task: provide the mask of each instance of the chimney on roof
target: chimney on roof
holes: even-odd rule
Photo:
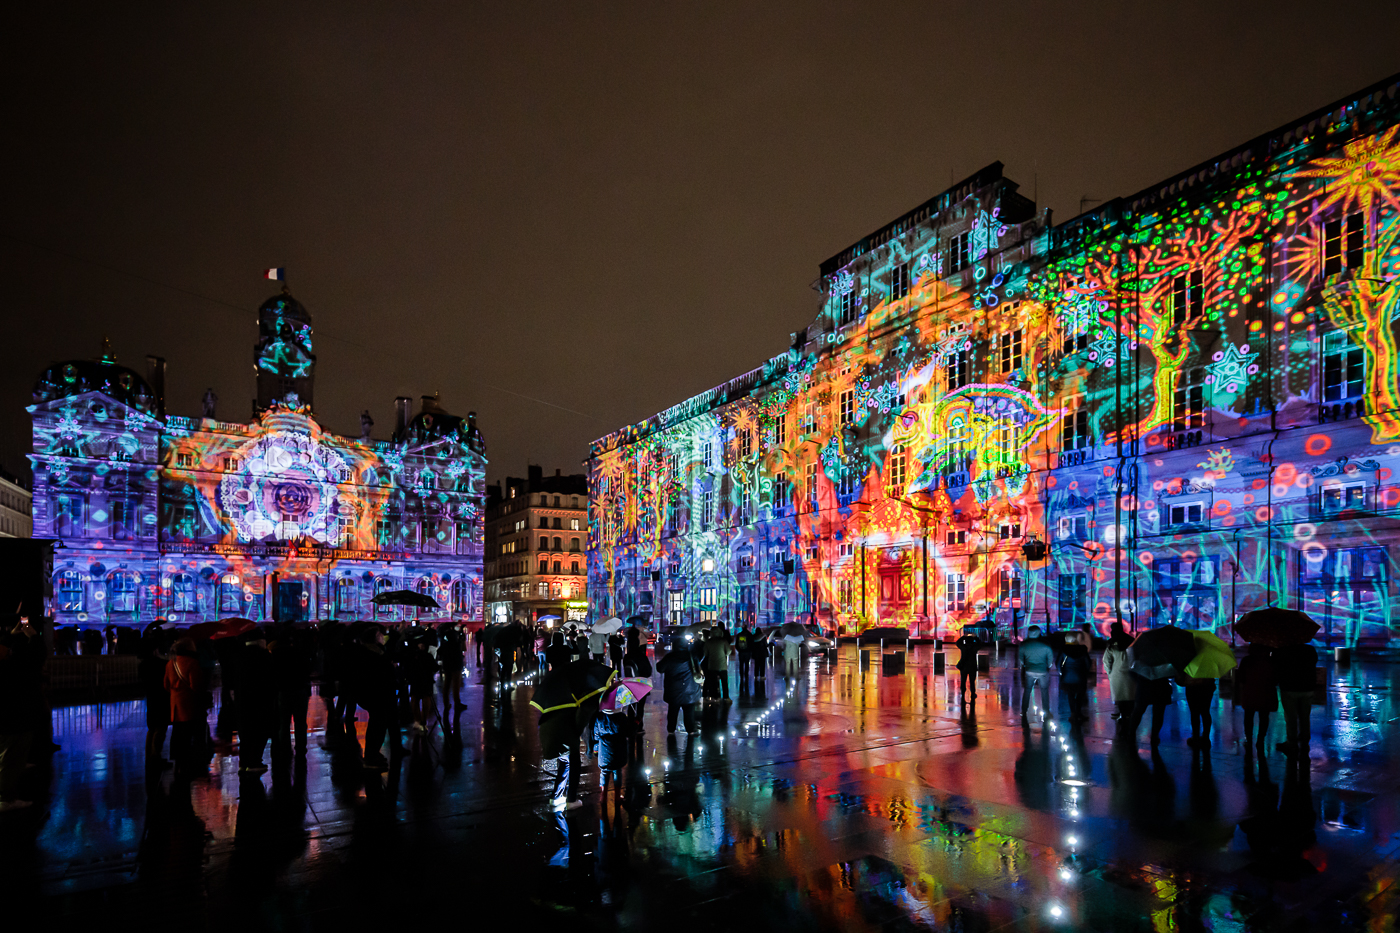
[[[555,472],[556,477],[560,477],[561,475],[561,470],[560,468],[556,468],[556,474]]]
[[[395,398],[395,411],[396,415],[395,430],[395,439],[400,438],[406,433],[411,416],[412,398],[401,396]]]
[[[147,355],[147,380],[155,396],[154,401],[158,416],[164,418],[166,413],[165,406],[165,381],[166,361],[163,357],[152,355]]]
[[[529,464],[527,468],[527,474],[529,487],[532,491],[538,489],[542,483],[543,474],[541,465]]]

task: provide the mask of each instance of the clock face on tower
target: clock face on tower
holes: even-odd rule
[[[233,453],[238,467],[223,478],[218,491],[219,506],[242,541],[290,540],[303,537],[330,544],[340,538],[340,493],[336,482],[350,469],[340,454],[303,434],[274,432],[255,439]]]

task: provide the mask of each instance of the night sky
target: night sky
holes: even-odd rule
[[[285,265],[293,294],[312,311],[318,344],[316,414],[332,430],[358,435],[358,412],[368,407],[380,438],[392,431],[392,398],[438,391],[449,412],[478,411],[493,480],[535,464],[577,472],[590,440],[748,370],[779,351],[815,315],[817,264],[912,206],[995,160],[1061,222],[1079,212],[1080,200],[1128,194],[1400,69],[1400,3],[962,4],[353,4],[30,4],[7,15],[3,51],[6,111],[0,243],[5,308],[0,393],[0,464],[26,476],[31,385],[50,361],[95,356],[106,334],[120,361],[143,371],[147,352],[167,357],[169,411],[197,416],[207,386],[219,395],[219,418],[247,421],[253,396],[257,306],[277,289],[260,270]]]

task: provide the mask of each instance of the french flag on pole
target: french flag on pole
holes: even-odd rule
[[[285,281],[285,267],[267,268],[264,273],[265,280]]]

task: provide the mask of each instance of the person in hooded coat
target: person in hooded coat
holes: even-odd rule
[[[678,717],[684,714],[685,731],[694,734],[699,732],[696,717],[696,707],[701,698],[701,685],[695,677],[700,670],[698,659],[694,656],[690,644],[681,636],[676,636],[668,653],[655,664],[656,670],[664,676],[663,697],[668,706],[667,717],[667,734],[675,734]]]
[[[1070,710],[1070,722],[1083,722],[1087,717],[1084,710],[1090,669],[1089,648],[1083,643],[1086,639],[1079,633],[1066,634],[1059,666],[1060,672],[1060,687],[1067,697]]]
[[[1118,721],[1120,729],[1129,722],[1136,695],[1136,682],[1130,673],[1126,650],[1132,642],[1132,637],[1125,632],[1121,622],[1113,622],[1110,638],[1103,657],[1104,670],[1108,675],[1111,698],[1117,708],[1114,716]]]
[[[182,637],[175,642],[165,667],[164,684],[169,693],[169,707],[172,725],[171,736],[171,757],[175,764],[177,774],[183,775],[192,768],[197,750],[196,745],[205,717],[204,697],[206,685],[202,668],[198,660],[196,647],[192,638]]]

